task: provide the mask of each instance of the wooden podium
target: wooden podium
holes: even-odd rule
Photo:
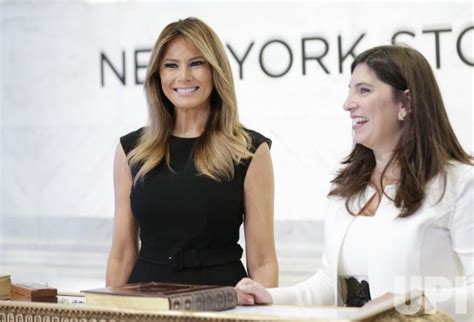
[[[366,319],[352,319],[344,318],[345,313],[350,312],[351,308],[317,307],[271,306],[238,307],[231,310],[220,312],[193,312],[171,311],[146,311],[115,309],[89,306],[82,304],[64,304],[29,302],[11,301],[0,301],[0,322],[133,322],[143,321],[147,322],[164,321],[169,322],[178,321],[182,322],[187,321],[225,322],[236,321],[367,321],[385,322],[402,321],[410,322],[427,321],[453,321],[449,317],[440,312],[431,315],[417,314],[410,316],[404,316],[399,314],[393,309]],[[329,318],[330,314],[336,314]]]
[[[261,317],[240,316],[226,313],[214,312],[193,312],[167,311],[151,312],[132,310],[121,310],[117,309],[93,307],[85,305],[69,305],[49,303],[6,301],[0,301],[0,322],[115,322],[142,321],[146,322],[165,321],[258,321],[262,321]]]

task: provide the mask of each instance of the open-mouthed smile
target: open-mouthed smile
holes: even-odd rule
[[[174,91],[178,93],[180,95],[189,95],[197,91],[200,88],[197,86],[193,87],[184,87],[174,88]]]
[[[366,123],[369,121],[368,118],[360,116],[357,116],[352,118],[352,129],[355,130],[359,129],[361,127]]]

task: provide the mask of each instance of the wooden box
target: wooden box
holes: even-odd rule
[[[36,283],[12,283],[10,290],[10,296],[11,300],[21,301],[44,302],[57,302],[57,289],[54,288],[50,288],[45,285]]]

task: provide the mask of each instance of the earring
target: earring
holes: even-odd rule
[[[405,115],[406,117],[405,113],[404,113],[401,111],[399,111],[398,116],[398,120],[400,121],[404,121],[405,119]]]

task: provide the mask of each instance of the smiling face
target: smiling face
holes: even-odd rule
[[[184,36],[180,36],[169,43],[164,53],[159,72],[161,80],[161,84],[163,92],[177,110],[204,109],[209,109],[210,96],[213,88],[212,73],[210,66],[191,40]]]
[[[361,63],[355,67],[351,78],[349,95],[344,104],[344,109],[350,112],[350,116],[353,120],[352,125],[354,141],[368,148],[382,152],[392,152],[400,138],[401,132],[401,122],[397,119],[400,111],[403,115],[406,112],[402,102],[395,97],[392,87],[378,79],[374,71],[366,63]]]

